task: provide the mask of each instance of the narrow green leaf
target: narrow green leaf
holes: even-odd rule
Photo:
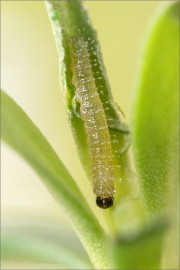
[[[32,167],[38,174],[54,198],[60,203],[61,207],[66,214],[88,253],[96,268],[110,268],[106,258],[105,247],[106,237],[102,229],[71,176],[60,160],[57,155],[38,128],[34,124],[20,107],[5,93],[1,90],[2,104],[2,139],[19,153]]]
[[[179,3],[173,3],[158,17],[150,33],[143,57],[143,62],[139,80],[139,84],[136,91],[135,102],[133,110],[132,133],[135,160],[141,183],[143,194],[146,202],[149,215],[153,217],[157,215],[166,213],[172,206],[178,202],[178,196],[177,192],[178,188],[178,149],[179,131],[178,127],[179,117],[179,18]]]
[[[111,252],[113,263],[114,269],[161,269],[161,259],[163,244],[164,233],[167,231],[168,225],[166,221],[162,221],[147,227],[140,232],[132,234],[132,231],[131,233],[118,239],[116,239],[111,247],[110,254]]]
[[[123,114],[119,107],[114,103],[102,58],[102,57],[96,31],[93,28],[86,9],[82,1],[45,1],[52,28],[56,43],[59,58],[60,86],[67,110],[68,116],[81,162],[89,179],[92,180],[91,163],[89,152],[89,148],[87,144],[87,134],[84,126],[84,122],[79,113],[79,103],[74,99],[76,96],[76,90],[72,82],[72,75],[69,42],[70,38],[77,36],[83,37],[84,40],[88,42],[92,42],[92,54],[89,49],[89,58],[93,64],[94,58],[93,51],[96,53],[97,66],[93,65],[91,66],[97,89],[100,98],[107,118],[113,120],[108,120],[109,132],[111,137],[114,160],[113,159],[114,166],[119,165],[122,167],[115,169],[115,184],[116,194],[114,204],[114,206],[107,210],[103,211],[110,226],[113,222],[117,230],[121,230],[116,216],[110,213],[117,208],[122,197],[131,196],[131,192],[135,196],[134,190],[138,190],[136,181],[132,181],[133,177],[128,174],[128,169],[130,172],[129,158],[127,151],[129,144],[129,132],[127,126],[122,121]],[[97,76],[101,78],[100,80],[95,79]]]
[[[168,215],[172,221],[172,226],[165,238],[162,262],[162,269],[174,269],[178,268],[179,262],[178,226],[179,198],[179,106],[179,2],[175,2],[158,16],[152,28],[147,41],[145,50],[142,61],[139,82],[135,95],[135,101],[133,109],[132,134],[135,161],[141,185],[141,189],[146,205],[148,214],[151,220],[162,215]]]

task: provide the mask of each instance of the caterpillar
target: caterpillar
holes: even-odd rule
[[[115,192],[114,185],[114,171],[112,150],[110,136],[109,132],[106,118],[102,103],[99,96],[93,75],[91,67],[87,45],[83,38],[79,36],[74,36],[69,39],[69,44],[71,63],[72,79],[72,83],[76,90],[75,98],[80,104],[80,112],[81,116],[84,121],[85,130],[87,134],[87,142],[89,147],[91,164],[92,169],[93,183],[93,191],[96,196],[96,205],[102,209],[106,209],[112,206],[114,201],[114,197],[113,196]]]

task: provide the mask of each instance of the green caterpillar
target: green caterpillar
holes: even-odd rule
[[[93,181],[93,191],[96,196],[96,203],[100,208],[107,209],[113,205],[114,198],[113,196],[115,192],[114,185],[114,179],[115,181],[114,172],[113,159],[111,143],[107,122],[105,114],[102,103],[100,99],[94,79],[89,58],[89,55],[86,42],[84,42],[83,38],[78,36],[70,38],[69,43],[71,63],[72,77],[72,83],[76,89],[76,99],[80,104],[80,112],[81,116],[84,121],[85,129],[88,136],[88,144],[90,151],[90,156],[92,169]]]

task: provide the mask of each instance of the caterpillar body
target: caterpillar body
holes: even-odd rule
[[[99,96],[93,75],[90,62],[87,44],[82,37],[77,36],[70,38],[69,43],[71,63],[72,77],[72,83],[76,89],[76,98],[80,105],[80,112],[81,116],[84,121],[85,130],[87,134],[89,147],[92,170],[93,182],[93,191],[96,196],[96,204],[101,208],[106,209],[112,206],[114,200],[113,196],[115,191],[114,188],[114,172],[112,150],[110,137],[107,122],[102,103]]]

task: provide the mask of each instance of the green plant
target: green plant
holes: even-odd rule
[[[178,79],[178,33],[179,29],[178,20],[178,3],[172,3],[156,20],[149,37],[146,46],[137,88],[134,97],[132,124],[132,143],[139,182],[135,180],[131,172],[128,150],[114,158],[114,162],[120,164],[122,168],[117,173],[117,177],[123,179],[122,183],[117,181],[116,185],[117,195],[114,207],[103,211],[109,230],[106,234],[81,193],[75,182],[50,145],[43,135],[20,107],[6,94],[2,90],[2,138],[6,142],[25,158],[38,174],[53,196],[60,204],[88,253],[93,265],[78,258],[79,264],[89,268],[104,269],[116,268],[121,269],[149,269],[178,268],[178,245],[176,241],[178,218],[176,212],[178,208]],[[98,62],[102,68],[102,79],[103,91],[102,102],[108,99],[109,107],[108,116],[113,119],[113,125],[109,130],[111,135],[116,135],[118,143],[113,147],[115,151],[123,148],[127,141],[127,129],[119,119],[119,110],[113,102],[102,59],[96,34],[89,22],[87,15],[80,2],[62,1],[47,1],[46,4],[56,41],[59,58],[61,88],[81,161],[89,179],[91,179],[89,154],[86,141],[87,137],[82,120],[78,115],[78,103],[74,101],[75,91],[71,83],[72,73],[70,67],[70,57],[68,43],[70,37],[80,35],[79,31],[84,29],[89,38],[94,41]],[[5,255],[13,251],[5,238],[4,245]],[[29,241],[26,237],[27,249],[31,246],[32,237]],[[43,243],[40,247],[43,251]],[[37,249],[37,254],[41,253]],[[42,254],[38,257],[43,258]]]

